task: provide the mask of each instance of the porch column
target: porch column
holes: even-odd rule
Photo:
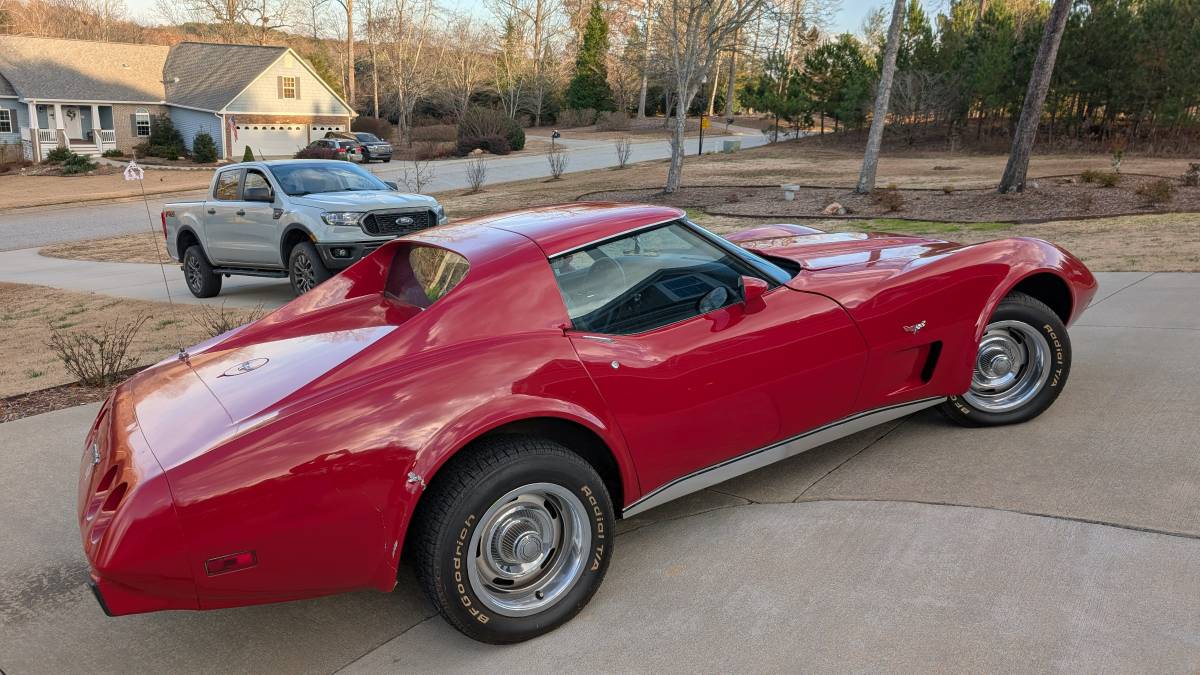
[[[40,148],[39,129],[39,122],[36,103],[29,101],[27,103],[30,121],[30,131],[32,152],[34,160],[40,162],[42,157]]]
[[[96,145],[98,150],[104,152],[102,134],[101,132],[102,126],[99,113],[99,106],[95,104],[91,104],[91,114],[93,141]]]
[[[54,104],[55,118],[55,123],[58,134],[58,141],[60,145],[69,148],[69,141],[67,140],[64,128],[63,116],[60,102]]]

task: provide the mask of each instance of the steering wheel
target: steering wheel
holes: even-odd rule
[[[606,257],[595,261],[588,270],[586,281],[588,287],[597,289],[610,282],[619,281],[618,285],[621,289],[627,286],[628,280],[626,272],[620,263],[612,258]]]

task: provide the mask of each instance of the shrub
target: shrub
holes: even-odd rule
[[[621,131],[628,130],[630,126],[630,120],[628,115],[623,111],[601,112],[596,121],[597,128],[602,131]]]
[[[70,157],[62,162],[62,171],[63,175],[74,175],[88,172],[93,170],[98,166],[87,157],[77,154],[71,153]]]
[[[193,139],[192,153],[194,161],[201,163],[214,163],[217,159],[217,151],[215,142],[211,135],[205,132],[200,132],[195,135]]]
[[[1189,169],[1183,174],[1182,179],[1183,186],[1194,187],[1200,186],[1200,163],[1189,163]]]
[[[456,154],[457,144],[452,140],[449,142],[423,141],[416,144],[413,154],[415,160],[428,160],[446,157]]]
[[[364,132],[373,134],[383,140],[389,141],[393,138],[395,131],[395,127],[388,120],[364,116],[353,119],[351,126],[351,130],[357,132]]]
[[[1140,185],[1135,189],[1135,193],[1142,198],[1145,205],[1157,205],[1167,203],[1173,198],[1175,191],[1175,186],[1168,180],[1162,178]]]
[[[487,108],[475,107],[469,109],[459,122],[457,128],[458,153],[463,156],[480,145],[470,145],[494,137],[504,138],[510,151],[523,149],[525,144],[525,134],[519,124],[500,111]]]
[[[164,113],[155,117],[151,125],[151,132],[145,147],[145,155],[174,160],[185,154],[183,139],[170,117]]]
[[[333,148],[322,146],[309,146],[298,151],[294,156],[295,159],[324,159],[331,160],[340,159],[344,157]],[[254,161],[251,159],[243,159],[243,161]],[[249,152],[249,146],[246,151]]]
[[[567,165],[567,156],[563,148],[556,146],[547,151],[547,158],[553,180],[560,179]]]
[[[616,151],[618,164],[617,168],[622,169],[627,167],[632,151],[632,145],[631,140],[627,137],[623,137],[618,139],[613,143]]]
[[[466,177],[470,188],[469,193],[476,193],[481,191],[486,180],[487,170],[486,158],[482,156],[469,159],[466,166]]]
[[[458,134],[456,125],[446,124],[436,124],[427,126],[417,127],[413,127],[410,131],[411,140],[415,142],[429,141],[436,142],[457,142]]]
[[[223,303],[217,308],[203,304],[199,305],[199,311],[192,317],[195,324],[199,327],[210,337],[216,337],[242,325],[256,321],[264,316],[267,312],[261,304],[250,310],[238,310],[228,311]]]
[[[48,153],[44,161],[51,163],[60,163],[70,158],[74,153],[66,147],[60,145]]]
[[[567,108],[560,111],[557,116],[558,126],[565,128],[588,126],[595,124],[597,118],[597,114],[596,110],[590,108],[574,109]]]
[[[182,147],[171,145],[163,146],[149,145],[146,149],[146,155],[170,160],[178,160],[182,153]]]
[[[955,187],[948,185],[946,185],[941,188],[944,194],[949,195],[955,193]]]
[[[469,154],[476,149],[481,149],[491,154],[500,155],[506,155],[511,152],[511,148],[506,138],[499,135],[487,135],[489,136],[464,138],[460,139],[456,147],[456,153],[461,156]]]
[[[1095,170],[1086,170],[1081,173],[1081,181],[1085,183],[1093,183],[1097,184],[1101,187],[1110,188],[1116,186],[1120,181],[1120,175],[1115,172],[1107,172]]]
[[[244,151],[242,161],[245,162],[250,162],[255,161],[255,157],[253,151],[250,146],[247,145]]]
[[[124,324],[115,321],[97,328],[71,332],[51,326],[49,338],[46,343],[63,364],[66,370],[83,384],[90,386],[102,386],[115,384],[123,373],[135,365],[134,358],[127,354],[133,340],[149,317],[142,315],[132,321]]]
[[[123,151],[119,149],[114,148],[105,151],[101,156],[108,158],[119,158],[124,157]]]
[[[896,185],[892,184],[883,189],[877,190],[872,193],[872,200],[886,212],[894,212],[902,210],[905,202],[904,196],[901,194]]]

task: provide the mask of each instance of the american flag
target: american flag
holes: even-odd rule
[[[236,116],[231,115],[227,117],[227,123],[230,129],[231,135],[233,140],[236,141],[238,140],[238,134],[237,127]]]

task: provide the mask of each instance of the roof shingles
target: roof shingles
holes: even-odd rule
[[[163,69],[168,103],[214,111],[222,110],[286,51],[286,47],[276,46],[232,45],[187,42],[174,45]],[[215,68],[213,64],[220,64],[221,68]]]
[[[164,46],[121,44],[15,36],[0,36],[0,71],[19,95],[27,99],[80,101],[155,102],[163,100],[162,72],[170,48]]]

